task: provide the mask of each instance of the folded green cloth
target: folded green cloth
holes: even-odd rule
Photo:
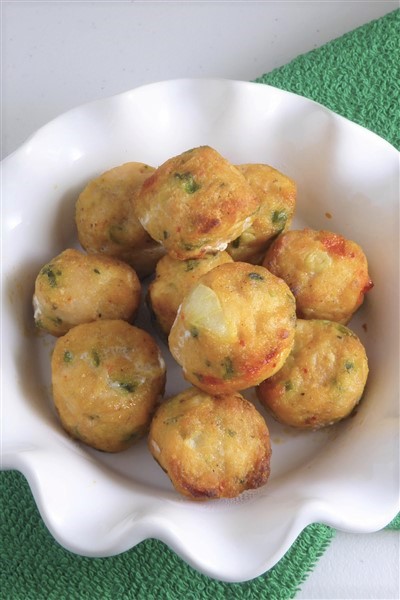
[[[255,599],[265,598],[275,600],[292,598],[335,534],[332,528],[319,524],[309,525],[277,565],[264,575],[246,583],[232,584],[218,582],[196,572],[159,541],[147,540],[119,556],[98,559],[76,556],[60,547],[49,534],[40,517],[24,477],[15,471],[0,473],[1,510],[0,515],[1,549],[0,582],[1,598],[9,600],[60,600],[64,599],[113,600],[129,599],[144,600]],[[308,97],[375,132],[396,146],[400,146],[400,128],[398,102],[400,95],[398,28],[400,21],[400,11],[396,10],[383,18],[368,24],[257,79],[260,84],[267,83]],[[389,526],[400,530],[400,514]]]
[[[4,472],[0,479],[3,504],[0,520],[2,539],[1,590],[5,599],[32,600],[60,600],[64,599],[113,600],[197,600],[201,598],[215,600],[236,599],[289,598],[322,553],[334,533],[331,528],[320,525],[311,525],[305,530],[282,560],[269,573],[250,582],[239,584],[222,583],[204,576],[185,564],[180,558],[162,543],[156,540],[146,540],[128,552],[109,558],[91,558],[76,556],[60,547],[51,537],[44,525],[35,506],[28,486],[23,476],[15,472]]]

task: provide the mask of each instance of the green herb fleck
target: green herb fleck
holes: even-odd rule
[[[203,242],[196,244],[191,243],[187,242],[182,242],[181,245],[182,248],[188,251],[195,250],[201,248],[202,248],[203,245],[207,243],[207,240],[204,240]]]
[[[193,326],[191,326],[190,329],[190,333],[193,338],[197,338],[199,335],[199,331],[197,327]]]
[[[91,421],[96,421],[100,419],[100,416],[96,414],[89,414],[91,415],[87,415],[88,419]]]
[[[188,172],[184,173],[175,173],[174,176],[177,179],[182,182],[183,187],[186,193],[191,194],[195,193],[202,186],[196,182],[192,174]]]
[[[185,271],[188,272],[193,270],[198,266],[199,262],[197,259],[187,259],[189,260],[185,261]]]
[[[73,360],[73,353],[67,350],[67,351],[64,352],[64,356],[63,359],[65,363],[71,363]]]
[[[233,376],[235,372],[234,368],[233,363],[230,357],[226,357],[221,364],[222,368],[223,366],[224,373],[223,375],[224,379],[228,379],[232,377]]]
[[[165,230],[163,232],[163,238],[164,240],[168,239],[169,235],[169,232]]]
[[[265,278],[261,275],[255,272],[252,272],[248,274],[248,277],[253,280],[263,281],[264,279]]]
[[[288,217],[287,212],[283,210],[279,211],[277,210],[272,213],[272,222],[274,225],[278,225],[283,229],[286,223]]]
[[[347,372],[350,372],[355,366],[353,362],[349,360],[347,360],[344,365]]]
[[[52,288],[57,286],[57,276],[59,276],[62,274],[60,270],[55,271],[53,270],[53,266],[54,265],[50,264],[42,268],[41,273],[43,275],[47,276],[49,284]]]
[[[100,365],[100,357],[98,353],[94,348],[91,352],[91,359],[94,366],[97,367]]]
[[[114,225],[110,227],[109,232],[109,237],[111,241],[117,244],[121,244],[124,240],[121,240],[121,235],[123,232],[123,226],[119,225]]]
[[[172,424],[174,424],[184,415],[180,414],[168,418],[164,420],[163,419],[163,424],[167,425]]]
[[[226,432],[230,437],[232,437],[236,436],[237,432],[233,430],[229,429],[227,429]]]
[[[93,269],[93,270],[96,274],[100,274],[100,271],[96,268]]]
[[[336,379],[335,378],[332,382],[332,385],[340,392],[345,392],[346,390],[346,388],[340,380]]]
[[[127,393],[133,393],[136,389],[138,384],[134,382],[117,382],[118,387],[123,391]]]
[[[291,381],[289,380],[284,383],[284,385],[285,391],[289,391],[293,389],[293,385]]]
[[[336,326],[338,331],[344,336],[356,337],[355,336],[351,330],[344,326],[340,324],[337,324]],[[340,340],[342,336],[337,335],[337,336]]]

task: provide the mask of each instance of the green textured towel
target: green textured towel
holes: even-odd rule
[[[238,599],[257,600],[264,598],[275,600],[292,598],[335,534],[332,528],[318,524],[308,526],[277,565],[266,574],[252,581],[240,584],[220,583],[196,572],[159,541],[146,540],[133,549],[118,556],[102,559],[94,559],[76,556],[61,548],[52,538],[42,522],[24,477],[15,471],[0,473],[1,509],[0,518],[1,538],[0,593],[2,598],[9,600],[56,600],[67,599],[113,600],[128,599],[143,600]],[[398,29],[400,22],[400,11],[396,10],[385,17],[364,26],[261,77],[257,81],[295,92],[317,101],[338,113],[374,131],[399,149],[400,143],[400,116],[398,106],[400,93]],[[388,526],[400,530],[400,515]]]
[[[373,131],[388,141],[398,149],[400,148],[400,112],[399,108],[400,88],[400,50],[399,41],[400,11],[396,10],[383,18],[372,22],[331,42],[316,50],[301,56],[286,65],[258,78],[257,82],[264,83],[305,96],[320,103],[339,114]]]

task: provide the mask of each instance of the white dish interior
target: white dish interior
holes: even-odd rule
[[[3,200],[3,334],[2,467],[21,470],[26,476],[44,521],[56,539],[72,552],[92,556],[108,556],[127,550],[149,536],[163,540],[187,562],[207,575],[227,581],[244,581],[265,572],[280,559],[304,527],[315,521],[353,532],[370,532],[384,527],[398,512],[398,366],[398,254],[398,152],[381,138],[302,97],[260,84],[221,80],[177,80],[153,84],[74,109],[41,128],[21,148],[3,162],[2,196]],[[88,180],[109,168],[133,160],[156,166],[171,156],[204,143],[212,146],[233,163],[266,162],[294,178],[299,186],[294,228],[306,226],[336,231],[359,243],[366,252],[375,286],[349,326],[360,336],[369,357],[370,375],[363,400],[353,417],[325,431],[301,433],[275,423],[258,404],[251,389],[248,394],[265,417],[270,428],[273,450],[270,481],[262,488],[231,501],[191,502],[179,496],[147,450],[145,441],[116,456],[98,452],[72,441],[61,428],[52,405],[50,382],[50,356],[54,339],[34,333],[31,302],[35,277],[43,264],[67,247],[77,246],[74,218],[75,199]],[[164,343],[157,339],[168,367],[167,396],[187,386]],[[151,330],[150,318],[143,307],[137,324]]]

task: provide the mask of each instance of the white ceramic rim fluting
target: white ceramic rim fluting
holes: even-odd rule
[[[86,556],[111,556],[129,549],[148,537],[161,539],[197,570],[217,579],[234,582],[255,578],[276,564],[307,525],[318,521],[349,532],[370,532],[384,527],[399,511],[399,476],[398,413],[399,404],[398,223],[399,163],[396,149],[374,134],[303,97],[262,84],[216,79],[184,79],[154,83],[73,109],[41,128],[2,163],[2,457],[2,469],[17,469],[26,476],[41,515],[55,539],[71,551]],[[179,496],[149,454],[144,441],[122,455],[105,455],[76,444],[62,430],[52,407],[48,363],[53,341],[33,334],[31,300],[34,281],[39,267],[75,240],[73,216],[76,196],[90,178],[113,166],[132,160],[156,166],[171,156],[203,143],[214,147],[233,163],[266,162],[293,177],[299,186],[295,226],[334,230],[360,243],[367,255],[375,286],[350,326],[365,344],[370,361],[370,375],[363,400],[355,416],[325,432],[294,432],[276,424],[259,408],[269,424],[273,446],[272,475],[266,487],[233,500],[193,503]],[[168,369],[167,395],[177,392],[184,384],[177,367],[160,341]],[[138,323],[148,328],[150,322],[144,309]]]

